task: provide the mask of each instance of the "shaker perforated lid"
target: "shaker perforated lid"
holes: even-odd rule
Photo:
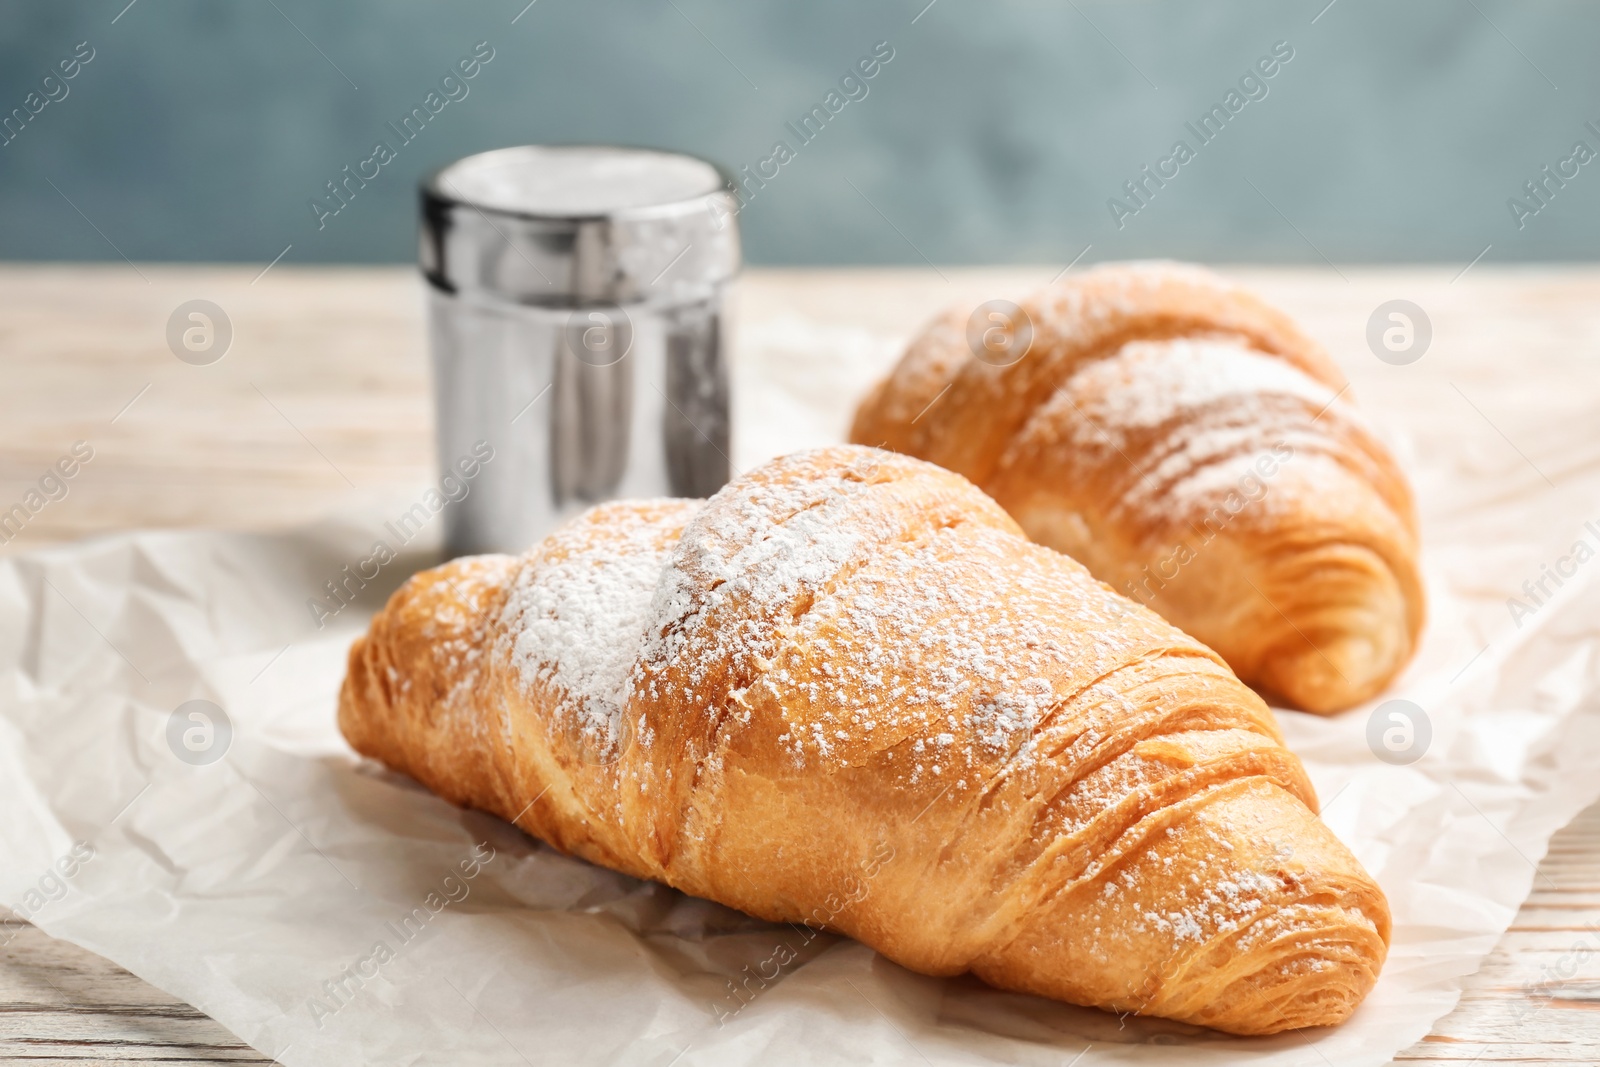
[[[420,261],[424,274],[436,288],[456,294],[476,293],[522,304],[557,306],[692,299],[735,274],[740,263],[736,200],[728,190],[731,179],[714,165],[690,156],[628,146],[516,146],[467,157],[441,169],[423,181]]]

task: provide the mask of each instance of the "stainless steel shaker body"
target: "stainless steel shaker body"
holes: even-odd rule
[[[696,158],[648,150],[597,146],[522,146],[470,156],[435,173],[422,187],[421,267],[428,283],[439,463],[445,473],[476,468],[466,494],[444,509],[446,548],[452,554],[523,551],[565,519],[596,502],[619,497],[707,496],[729,478],[729,382],[723,339],[723,292],[741,263],[735,204],[722,171]]]

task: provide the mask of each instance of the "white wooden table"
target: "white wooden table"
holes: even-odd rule
[[[420,316],[420,286],[411,270],[277,268],[255,281],[259,267],[56,266],[0,266],[0,511],[17,501],[78,439],[92,442],[95,458],[0,553],[136,526],[283,527],[432,479],[432,424]],[[1481,448],[1530,450],[1542,467],[1567,461],[1538,453],[1540,420],[1591,417],[1600,387],[1600,269],[1496,270],[1481,264],[1453,283],[1454,269],[1233,271],[1298,317],[1341,356],[1360,350],[1367,316],[1383,300],[1402,295],[1431,309],[1438,338],[1492,360],[1548,360],[1566,369],[1562,394],[1543,398],[1487,397]],[[1460,1006],[1397,1063],[1600,1064],[1600,806],[1557,834],[1514,925],[1477,975],[1468,978]],[[106,961],[7,916],[0,926],[0,1060],[35,1063],[268,1062],[208,1018]],[[878,335],[904,334],[947,301],[1017,294],[1049,280],[1059,267],[974,271],[752,271],[739,283],[736,337],[781,327],[788,317],[827,322]],[[179,303],[209,298],[227,311],[235,335],[225,359],[195,367],[175,359],[165,339],[167,319]]]

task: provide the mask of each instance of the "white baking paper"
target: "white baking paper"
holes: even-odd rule
[[[909,973],[848,940],[766,923],[560,856],[494,818],[455,809],[406,780],[353,758],[333,724],[346,647],[388,590],[428,559],[425,552],[389,563],[358,600],[317,629],[305,601],[366,557],[390,507],[288,536],[143,532],[0,560],[0,898],[49,933],[100,953],[208,1013],[262,1052],[292,1066],[395,1063],[560,1064],[904,1063],[1380,1065],[1419,1038],[1456,1002],[1459,977],[1475,969],[1516,914],[1551,834],[1600,793],[1600,592],[1579,572],[1516,626],[1502,600],[1534,571],[1503,535],[1509,505],[1555,546],[1587,536],[1583,521],[1600,516],[1597,463],[1564,471],[1559,494],[1511,458],[1456,447],[1457,424],[1375,389],[1369,407],[1414,470],[1426,522],[1431,620],[1422,654],[1390,694],[1423,707],[1433,734],[1423,758],[1408,766],[1383,763],[1368,744],[1369,707],[1330,719],[1279,714],[1325,803],[1325,818],[1383,885],[1395,914],[1393,948],[1380,984],[1350,1022],[1336,1029],[1243,1040],[1157,1020],[1127,1018]],[[901,339],[780,314],[748,332],[740,398],[741,463],[842,436],[851,400],[892,357]],[[232,737],[211,723],[173,714],[194,699],[224,708]]]

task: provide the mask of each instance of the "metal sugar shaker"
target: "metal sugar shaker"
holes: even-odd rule
[[[730,477],[729,383],[723,332],[723,295],[741,263],[735,204],[727,174],[701,159],[666,152],[617,146],[517,146],[470,156],[440,169],[422,183],[420,263],[427,285],[440,469],[462,488],[444,510],[449,553],[522,552],[567,518],[597,502],[615,498],[711,495]]]

